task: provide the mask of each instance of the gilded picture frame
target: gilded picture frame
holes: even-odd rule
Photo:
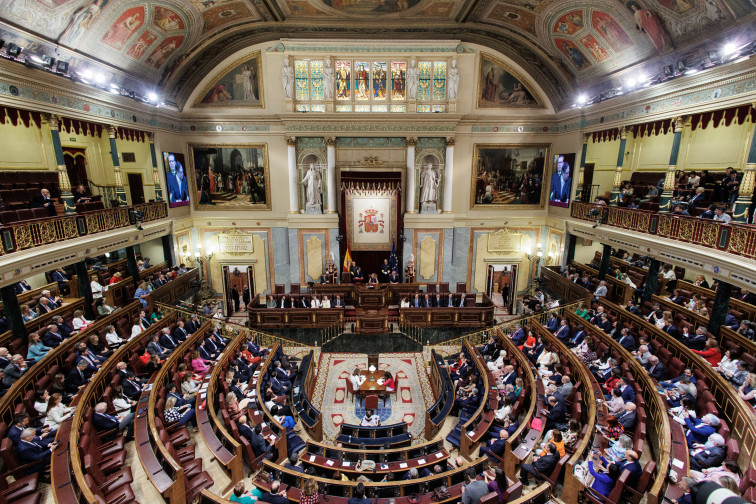
[[[267,144],[189,144],[190,182],[193,195],[192,201],[194,210],[225,211],[271,210],[270,181],[270,170]],[[210,178],[215,179],[211,185]]]
[[[254,108],[264,108],[264,96],[263,75],[261,51],[255,51],[235,60],[214,74],[213,78],[206,84],[195,100],[193,107],[204,108],[235,107],[240,106]],[[257,100],[249,100],[244,98],[243,72],[242,67],[251,62],[253,66],[257,93]],[[221,101],[210,100],[211,95],[216,87],[220,85],[229,78],[242,81],[242,83],[236,82],[227,85],[227,91],[232,98]],[[239,95],[242,99],[236,99]],[[222,89],[220,95],[223,96]]]
[[[471,169],[470,209],[499,209],[506,207],[521,209],[541,209],[545,208],[549,180],[544,181],[544,173],[549,173],[551,144],[473,144],[473,163]]]
[[[479,57],[476,102],[476,108],[481,109],[544,109],[545,105],[542,99],[527,79],[510,65],[492,55],[482,52]],[[489,89],[489,79],[493,79],[492,89]],[[488,74],[493,70],[492,76]]]

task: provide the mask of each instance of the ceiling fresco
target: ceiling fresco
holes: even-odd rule
[[[511,58],[547,88],[550,96],[563,100],[571,89],[598,82],[638,63],[664,58],[702,45],[707,38],[740,28],[752,29],[756,20],[756,0],[284,0],[0,0],[0,38],[24,47],[25,52],[51,54],[77,68],[91,64],[92,60],[103,63],[121,76],[160,89],[165,96],[186,97],[210,69],[246,44],[272,41],[279,38],[384,39],[454,39],[482,44]]]

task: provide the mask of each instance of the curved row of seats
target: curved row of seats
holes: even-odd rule
[[[427,410],[425,416],[425,434],[426,438],[433,438],[444,423],[454,404],[455,394],[455,388],[443,359],[433,348],[431,351],[431,366],[430,379],[431,389],[437,398]],[[351,381],[347,380],[351,387]]]
[[[310,396],[314,390],[316,375],[315,365],[313,361],[314,355],[314,350],[310,350],[308,354],[303,357],[299,367],[298,375],[292,385],[292,401],[293,411],[298,419],[301,421],[311,438],[318,441],[322,440],[322,416],[320,411],[311,403]]]

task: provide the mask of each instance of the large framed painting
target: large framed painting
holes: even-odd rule
[[[521,108],[544,108],[544,104],[527,82],[518,72],[502,61],[491,55],[481,52],[479,69],[477,99],[477,107],[484,109],[493,108],[498,109]]]
[[[203,89],[195,103],[195,107],[210,107],[237,106],[261,108],[265,105],[263,101],[262,70],[260,51],[257,51],[233,62],[218,73],[219,77],[215,78]]]
[[[550,144],[475,144],[472,171],[471,208],[497,208],[501,206],[519,206],[525,208],[543,208],[548,182],[544,183],[544,171],[549,158]]]
[[[373,189],[362,189],[346,188],[345,192],[346,212],[346,225],[348,245],[352,251],[390,251],[394,242],[397,226],[397,191],[393,190]]]
[[[267,144],[224,145],[190,145],[191,159],[193,165],[191,170],[193,187],[197,195],[193,199],[195,209],[208,210],[222,210],[226,211],[256,209],[270,209],[270,188]]]

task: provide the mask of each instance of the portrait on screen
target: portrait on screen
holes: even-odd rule
[[[570,198],[576,156],[575,152],[570,154],[558,154],[554,155],[553,164],[553,171],[551,177],[551,182],[549,188],[549,204],[553,206],[568,207]]]
[[[544,190],[548,182],[544,180],[544,167],[549,154],[549,145],[491,144],[475,144],[474,149],[472,176],[471,207],[480,207],[519,206],[542,207],[544,200]]]
[[[170,208],[188,205],[190,201],[190,194],[187,180],[187,176],[183,154],[177,153],[163,152],[163,158],[166,175],[167,198],[169,203]]]

